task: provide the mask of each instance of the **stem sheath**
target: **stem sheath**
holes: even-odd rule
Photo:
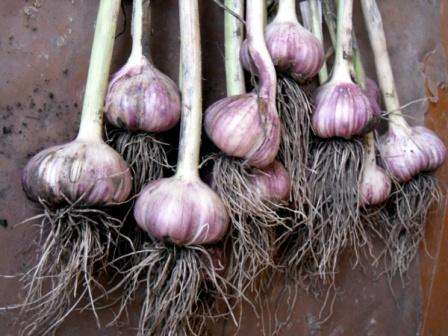
[[[181,60],[182,86],[181,85],[182,103],[180,133],[180,138],[177,169],[176,175],[183,178],[193,178],[198,177],[198,170],[200,150],[202,119],[202,82],[201,45],[200,40],[199,17],[198,0],[179,0],[180,27],[181,43]]]
[[[133,4],[132,27],[131,26],[132,33],[132,49],[129,61],[132,62],[133,60],[138,61],[140,60],[143,54],[143,48],[142,44],[143,32],[142,34],[143,26],[143,0],[133,0]]]
[[[118,17],[120,6],[120,0],[101,0],[99,7],[90,61],[84,98],[79,132],[77,138],[85,140],[92,140],[96,141],[102,139],[103,121],[103,110],[105,95],[107,88],[109,75]]]
[[[264,34],[265,0],[247,0],[247,35],[249,51],[250,56],[255,65],[259,76],[260,82],[259,96],[270,101],[275,101],[276,97],[276,81],[277,81],[275,69],[270,55],[266,45]]]
[[[321,4],[320,0],[309,0],[308,2],[310,11],[311,21],[311,28],[312,32],[319,40],[323,44],[322,18],[322,11]],[[328,79],[328,71],[326,61],[319,72],[319,80],[321,84],[325,83]]]
[[[226,77],[227,95],[230,96],[243,94],[246,92],[245,85],[243,68],[240,59],[240,51],[243,40],[243,35],[244,27],[242,22],[232,14],[226,11],[224,19],[225,21],[225,65]],[[244,17],[244,11],[243,0],[225,0],[225,6],[241,17]]]
[[[278,11],[276,17],[276,19],[283,21],[299,22],[298,21],[298,20],[296,12],[296,0],[279,0],[279,4]]]
[[[379,84],[382,92],[387,112],[389,113],[389,124],[392,126],[399,125],[405,128],[409,128],[409,127],[402,114],[394,80],[392,68],[389,55],[387,48],[387,44],[381,14],[375,0],[361,0],[362,7],[368,32],[370,43],[374,54],[375,62]]]
[[[335,63],[332,78],[336,78],[343,81],[351,81],[350,70],[350,65],[352,58],[352,24],[353,4],[353,0],[338,0],[337,25]]]

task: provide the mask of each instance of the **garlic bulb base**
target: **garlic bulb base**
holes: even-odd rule
[[[171,242],[177,245],[197,245],[214,243],[220,240],[228,230],[229,218],[222,202],[216,193],[198,178],[183,179],[175,176],[170,178],[163,178],[149,183],[142,191],[134,207],[134,216],[140,228],[159,240]]]
[[[69,143],[48,148],[35,155],[28,163],[24,169],[22,177],[23,188],[30,199],[37,201],[42,200],[50,204],[55,205],[69,201],[73,202],[81,200],[80,205],[110,205],[126,201],[131,191],[132,179],[130,171],[126,163],[119,154],[103,142],[76,140]]]
[[[364,168],[362,179],[360,185],[360,190],[361,202],[363,205],[370,206],[379,205],[387,200],[391,192],[392,183],[390,178],[382,168],[375,164],[368,163]]]

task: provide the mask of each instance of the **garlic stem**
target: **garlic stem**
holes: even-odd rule
[[[311,29],[313,34],[323,43],[322,19],[322,11],[321,4],[320,0],[309,0],[308,3],[310,11],[311,21]],[[328,79],[328,71],[326,61],[319,72],[319,80],[321,84],[325,83]]]
[[[354,38],[354,46],[355,44],[354,50],[353,65],[357,84],[361,86],[364,90],[366,87],[366,76],[364,68],[362,61],[361,54],[359,48],[358,48],[356,40]]]
[[[77,138],[84,140],[98,141],[102,139],[103,123],[103,111],[104,101],[108,83],[111,62],[120,5],[120,0],[101,0],[98,12],[87,79],[79,132]]]
[[[243,69],[240,58],[240,51],[243,40],[243,33],[244,27],[242,22],[226,10],[224,18],[225,22],[225,63],[226,79],[227,95],[230,96],[243,94],[246,92]],[[241,17],[244,17],[244,11],[243,0],[225,0],[225,6]]]
[[[296,12],[296,1],[294,0],[280,0],[277,14],[275,18],[275,20],[287,21],[294,22],[298,22],[298,20]]]
[[[365,155],[366,162],[370,164],[375,165],[377,164],[376,160],[375,139],[374,132],[369,132],[363,136],[364,141]]]
[[[181,88],[182,100],[179,150],[176,176],[184,178],[197,178],[199,161],[202,120],[202,72],[198,0],[179,0],[180,29],[181,43],[181,56],[182,84]]]
[[[332,79],[335,79],[343,81],[351,81],[350,70],[350,64],[352,56],[352,22],[353,4],[353,0],[338,0],[337,24],[336,41],[335,65],[333,70]]]
[[[142,38],[143,36],[142,29],[143,31],[143,0],[133,0],[133,4],[132,25],[131,29],[132,33],[132,49],[130,57],[128,62],[134,62],[132,61],[139,62],[143,54]]]
[[[409,126],[404,118],[402,114],[394,80],[392,68],[387,48],[387,44],[382,20],[380,11],[375,0],[361,0],[362,8],[364,15],[370,42],[373,51],[379,84],[382,92],[386,108],[389,114],[389,123],[390,127],[399,126],[409,130]]]
[[[336,33],[337,29],[336,22],[336,16],[335,1],[337,0],[319,0],[321,4],[323,1],[323,14],[328,30],[331,42],[333,46],[336,46]]]
[[[275,101],[276,97],[276,81],[277,81],[275,69],[265,41],[264,32],[265,0],[247,0],[247,8],[246,12],[247,16],[247,37],[250,56],[252,59],[258,72],[260,81],[259,96],[270,101]]]

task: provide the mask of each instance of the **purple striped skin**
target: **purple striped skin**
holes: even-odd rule
[[[256,171],[252,179],[252,182],[259,194],[261,199],[274,202],[288,201],[291,189],[291,180],[289,174],[283,165],[279,161],[275,160],[272,164],[262,170]]]
[[[280,138],[280,122],[275,110],[271,111],[270,106],[265,100],[253,93],[250,93],[242,95],[227,97],[220,100],[208,108],[205,112],[204,127],[208,136],[221,151],[230,156],[246,159],[252,166],[261,168],[270,164],[274,159],[277,154]]]
[[[323,64],[324,58],[324,50],[320,41],[310,32],[296,22],[276,22],[275,20],[267,26],[265,33],[266,43],[276,69],[281,72],[287,72],[295,79],[299,81],[310,79],[317,75]]]
[[[143,56],[138,64],[135,62],[124,65],[113,77],[109,85],[108,92],[106,97],[105,114],[109,122],[114,126],[127,129],[131,131],[161,132],[169,130],[179,122],[180,116],[180,98],[178,88],[172,80],[158,70]]]
[[[390,177],[386,174],[385,170],[375,164],[369,164],[365,166],[360,186],[361,201],[363,205],[370,206],[379,205],[387,200],[391,192],[391,187],[392,185]]]
[[[210,244],[220,241],[227,232],[229,225],[229,217],[222,202],[217,194],[197,177],[187,179],[174,176],[170,178],[163,178],[149,183],[143,190],[138,198],[134,208],[134,216],[139,227],[152,236],[162,241],[168,241],[178,245],[193,245]]]
[[[406,182],[410,180],[419,173],[433,171],[443,164],[446,157],[446,147],[436,134],[423,126],[418,126],[410,128],[405,128],[399,125],[395,126],[391,125],[385,136],[381,139],[380,146],[382,156],[386,167],[395,178],[400,182]]]
[[[78,201],[82,197],[80,204],[90,206],[94,205],[105,206],[125,202],[130,194],[132,180],[130,171],[126,163],[119,154],[103,142],[92,142],[76,140],[69,143],[48,148],[35,155],[27,164],[22,175],[22,183],[24,190],[29,198],[35,201],[42,200],[51,205],[57,205],[65,203],[67,199],[72,202]]]
[[[353,136],[363,134],[368,124],[373,116],[373,111],[369,100],[360,87],[353,83],[338,83],[330,82],[319,88],[316,98],[316,107],[312,117],[312,124],[315,134],[322,138],[340,137],[348,139]]]
[[[424,171],[432,171],[436,169],[442,165],[445,160],[447,152],[446,147],[439,137],[432,131],[425,127],[421,126],[414,126],[413,129],[414,139],[420,144],[420,148],[424,151],[427,157],[427,164]]]

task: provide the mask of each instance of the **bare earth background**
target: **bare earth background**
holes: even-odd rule
[[[20,179],[21,169],[29,158],[44,147],[68,141],[76,135],[98,3],[96,0],[1,0],[0,5],[0,225],[0,275],[17,274],[28,268],[35,253],[34,242],[37,230],[29,224],[16,227],[13,225],[37,213],[36,207],[26,199],[21,189]],[[347,260],[338,278],[338,292],[331,317],[323,326],[317,323],[322,302],[304,293],[300,294],[294,312],[293,319],[280,335],[418,335],[427,314],[431,309],[430,298],[435,295],[432,288],[437,285],[433,278],[437,271],[437,258],[440,254],[440,240],[443,235],[440,212],[431,221],[429,249],[433,258],[424,256],[425,264],[421,270],[417,261],[412,267],[405,288],[398,280],[393,282],[394,296],[385,277],[376,278],[377,271],[369,266],[353,270]],[[426,93],[435,95],[443,93],[447,73],[440,29],[440,16],[447,7],[444,0],[379,0],[385,23],[391,56],[402,104],[425,96],[423,69],[428,80]],[[211,0],[201,0],[204,67],[204,108],[225,95],[223,63],[223,11]],[[153,59],[158,68],[176,80],[178,71],[178,21],[176,0],[153,0],[153,23],[151,46]],[[57,335],[102,335],[115,336],[133,334],[127,326],[98,330],[94,321],[86,314],[74,314],[59,331]],[[20,302],[20,283],[15,279],[0,279],[0,307]],[[124,63],[130,47],[129,28],[117,38],[112,71]],[[439,104],[447,104],[443,97],[430,103],[431,125],[446,137],[446,114],[440,114]],[[357,0],[355,2],[361,45],[368,71],[373,76],[374,70]],[[260,335],[260,324],[253,313],[247,308],[240,334],[249,336]],[[0,334],[6,336],[17,335],[14,312],[0,312]],[[413,124],[422,124],[428,103],[412,105],[405,110]],[[231,327],[219,322],[214,328],[214,335],[231,335]],[[445,321],[444,329],[438,328],[431,335],[448,335],[448,329]],[[125,29],[123,13],[120,18],[119,31]],[[129,0],[126,4],[127,24],[130,20]],[[131,320],[139,312],[133,308],[130,312]],[[442,321],[447,312],[445,305],[440,316]],[[280,302],[285,313],[289,302]],[[111,316],[109,311],[102,314],[106,320]]]

